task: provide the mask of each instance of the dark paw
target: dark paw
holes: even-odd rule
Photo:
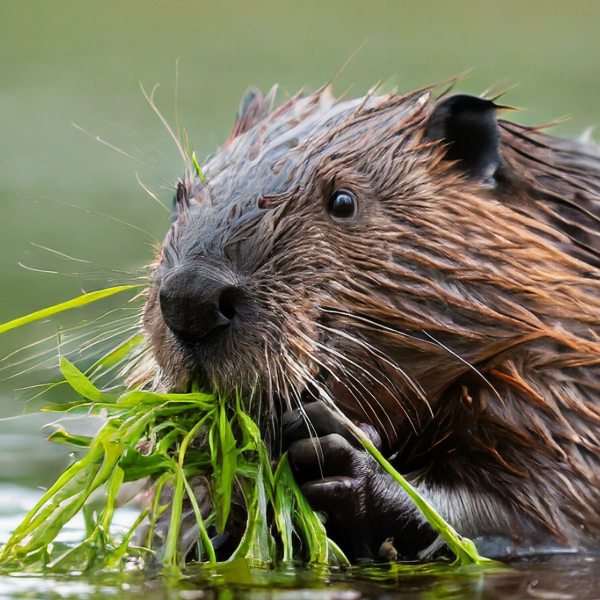
[[[283,423],[284,447],[287,447],[290,463],[295,477],[307,499],[314,509],[326,512],[330,518],[337,516],[342,517],[343,513],[355,511],[361,481],[365,468],[364,451],[360,450],[361,444],[355,437],[336,417],[334,413],[321,402],[314,402],[304,406],[302,413],[298,410],[284,414]]]
[[[334,412],[321,402],[317,401],[304,405],[302,410],[298,409],[284,413],[282,420],[284,449],[288,449],[290,445],[297,441],[312,438],[318,438],[332,434],[337,434],[356,447],[361,447],[360,443],[355,437],[338,419]]]
[[[297,481],[301,486],[325,484],[317,489],[325,489],[333,493],[348,491],[354,486],[349,484],[347,480],[357,478],[360,474],[361,457],[364,453],[360,443],[355,437],[336,417],[334,413],[321,402],[314,402],[304,406],[302,411],[297,410],[286,413],[283,418],[283,429],[284,447],[288,452],[291,466]]]
[[[330,519],[337,518],[341,519],[362,509],[361,488],[364,484],[364,461],[360,451],[355,448],[339,434],[335,433],[318,438],[299,440],[290,446],[289,453],[290,462],[295,478],[301,486],[302,491],[314,510],[326,512]]]
[[[328,535],[341,547],[350,560],[379,557],[389,560],[399,552],[407,556],[413,555],[416,548],[435,539],[435,535],[423,519],[419,512],[400,486],[386,473],[363,447],[359,440],[338,420],[333,412],[319,401],[304,406],[302,410],[290,411],[283,416],[283,443],[288,452],[291,468],[303,494],[313,509],[325,514]],[[381,440],[367,426],[364,431],[378,447]],[[391,549],[384,545],[395,536]]]
[[[364,544],[365,535],[361,532],[369,524],[368,505],[373,491],[371,484],[376,464],[353,434],[337,420],[336,415],[320,401],[303,406],[303,413],[297,410],[285,414],[283,420],[284,445],[287,449],[291,467],[305,497],[313,509],[326,514],[328,534],[342,546],[345,551],[352,555],[368,556],[372,554]],[[353,536],[358,545],[349,542]]]

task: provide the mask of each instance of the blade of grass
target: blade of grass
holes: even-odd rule
[[[173,496],[171,503],[171,512],[168,531],[161,560],[161,561],[168,569],[177,573],[179,572],[180,562],[178,554],[178,550],[179,534],[181,526],[182,506],[185,486],[184,485],[184,477],[183,472],[174,461],[173,470],[175,474],[175,484]]]
[[[165,472],[160,476],[156,482],[150,512],[150,521],[146,537],[146,548],[152,548],[153,544],[153,538],[157,521],[160,516],[168,507],[159,505],[164,487],[172,477],[171,472]]]
[[[382,468],[400,484],[432,527],[446,543],[450,549],[456,556],[459,563],[466,565],[472,564],[479,565],[494,562],[489,559],[480,556],[472,540],[460,536],[452,526],[443,519],[432,505],[423,497],[417,491],[383,456],[366,436],[360,431],[360,441]]]
[[[207,554],[210,564],[216,563],[216,557],[214,549],[206,530],[203,518],[194,493],[185,475],[183,468],[186,455],[189,444],[193,441],[199,429],[204,426],[210,415],[207,415],[196,423],[185,437],[181,444],[180,449],[178,463],[178,468],[181,473],[182,480],[190,501],[192,505],[199,529],[203,548]]]
[[[111,554],[108,560],[107,565],[108,568],[115,568],[121,561],[130,548],[130,542],[138,528],[148,516],[150,512],[150,509],[146,509],[142,511],[128,531],[122,539],[120,544]]]
[[[217,484],[214,488],[217,517],[217,528],[220,533],[224,532],[230,510],[233,485],[237,470],[239,452],[233,432],[231,423],[227,415],[227,408],[223,398],[218,398],[219,406],[218,415],[214,420],[209,435],[211,458],[214,474],[214,479]]]
[[[116,402],[117,398],[115,395],[102,392],[95,386],[91,382],[79,369],[65,358],[61,356],[60,364],[60,368],[63,375],[71,387],[84,398],[92,401],[96,403],[105,403],[112,404]]]
[[[60,429],[51,433],[46,439],[49,441],[66,444],[72,445],[77,447],[88,448],[92,442],[92,438],[84,436],[78,436],[67,433],[64,429]]]
[[[208,557],[208,562],[215,565],[217,561],[214,549],[205,527],[203,518],[193,491],[183,471],[180,466],[181,475],[188,497],[192,505],[199,529],[203,549],[206,553]]]
[[[108,534],[114,514],[118,493],[124,479],[124,471],[117,465],[116,465],[106,483],[106,505],[103,510],[100,521],[100,525],[106,534]]]
[[[328,541],[324,525],[305,499],[298,485],[295,480],[286,453],[281,460],[279,485],[289,488],[294,498],[294,509],[293,514],[295,525],[308,547],[309,559],[310,564],[315,565],[327,565]]]
[[[245,495],[248,515],[246,529],[238,547],[229,561],[233,562],[240,558],[246,559],[252,566],[267,567],[274,563],[275,555],[272,537],[269,529],[267,515],[267,503],[262,472],[260,466],[255,479],[246,483]]]
[[[128,285],[118,286],[84,294],[73,299],[29,314],[29,315],[15,319],[0,325],[0,334],[19,327],[64,311],[80,307],[115,294],[128,290],[145,287],[143,283],[134,285]]]
[[[275,496],[273,504],[273,508],[275,523],[282,541],[283,549],[283,562],[286,563],[293,561],[293,542],[292,538],[293,530],[293,520],[292,515],[294,498],[292,490],[282,481],[283,476],[283,472],[286,462],[282,460],[278,465],[274,477],[274,484]]]
[[[98,375],[100,376],[128,356],[134,348],[140,344],[144,338],[143,334],[138,334],[121,343],[113,350],[99,359],[87,370],[86,374],[89,379]]]

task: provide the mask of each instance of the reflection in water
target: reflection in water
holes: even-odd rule
[[[148,600],[295,600],[300,598],[308,600],[440,600],[444,599],[463,600],[597,600],[600,596],[600,556],[564,554],[523,561],[510,565],[506,569],[487,571],[470,569],[433,576],[404,576],[382,583],[389,574],[388,566],[377,569],[378,583],[361,580],[360,573],[332,575],[326,582],[318,575],[296,570],[275,572],[259,571],[250,573],[233,565],[217,573],[201,568],[188,570],[189,581],[173,585],[149,572],[104,573],[100,575],[53,578],[35,577],[24,574],[0,578],[0,600],[63,598],[76,600],[92,600],[110,598],[117,600],[143,599]],[[9,533],[39,497],[39,492],[13,485],[0,485],[0,544],[6,541]],[[63,542],[75,542],[84,536],[84,520],[74,519],[61,536]],[[116,526],[125,528],[132,523],[137,515],[133,510],[122,509],[117,511]]]
[[[361,600],[522,600],[597,600],[600,587],[600,562],[596,556],[559,556],[512,566],[504,572],[484,574],[465,573],[453,576],[404,578],[393,584],[376,584],[360,580],[337,577],[327,582],[312,580],[310,576],[299,574],[287,577],[277,574],[259,574],[255,584],[234,585],[213,581],[211,588],[205,583],[183,582],[174,587],[163,580],[141,573],[118,575],[105,575],[100,578],[64,578],[54,579],[28,576],[0,577],[0,600],[59,598],[89,600],[111,597],[117,600],[131,600],[143,597],[147,600],[169,600],[174,597],[183,600]]]

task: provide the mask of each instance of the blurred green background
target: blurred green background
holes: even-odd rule
[[[94,289],[131,280],[153,256],[153,244],[168,228],[168,213],[140,187],[137,177],[166,204],[172,199],[172,184],[183,170],[176,147],[142,95],[140,83],[149,91],[157,83],[156,103],[172,124],[177,103],[180,122],[200,156],[210,155],[227,136],[241,96],[250,83],[265,89],[279,82],[283,96],[305,86],[311,91],[325,82],[362,45],[336,83],[336,90],[359,95],[381,79],[405,91],[474,69],[458,89],[472,93],[519,84],[503,101],[527,110],[510,116],[518,121],[539,124],[569,115],[573,118],[555,127],[556,134],[576,136],[600,120],[600,1],[459,1],[343,0],[210,2],[138,0],[88,2],[80,0],[3,1],[0,23],[0,322]],[[35,406],[23,403],[32,392],[18,389],[56,376],[56,350],[34,359],[41,347],[37,346],[1,361],[0,365],[0,480],[47,482],[64,461],[67,454],[42,441],[39,416],[5,420]],[[74,323],[123,304],[123,299],[46,324],[33,325],[0,338],[0,358]],[[178,97],[174,93],[177,61],[179,74]],[[44,348],[55,348],[59,339],[51,339]]]

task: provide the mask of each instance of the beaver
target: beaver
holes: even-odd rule
[[[354,560],[371,557],[431,558],[444,553],[443,544],[403,491],[372,459],[335,415],[334,407],[363,429],[402,475],[462,534],[473,539],[482,553],[499,557],[528,552],[599,548],[600,532],[600,150],[590,141],[570,141],[550,136],[541,129],[499,119],[500,107],[489,99],[462,94],[433,97],[434,86],[405,94],[372,92],[359,99],[336,99],[327,85],[311,95],[298,94],[277,107],[273,95],[252,90],[244,97],[231,136],[200,172],[191,163],[177,187],[173,221],[156,262],[142,321],[149,353],[131,383],[165,391],[187,391],[193,382],[222,390],[253,390],[260,403],[257,419],[272,448],[288,450],[294,474],[311,506],[325,515],[328,535]]]

